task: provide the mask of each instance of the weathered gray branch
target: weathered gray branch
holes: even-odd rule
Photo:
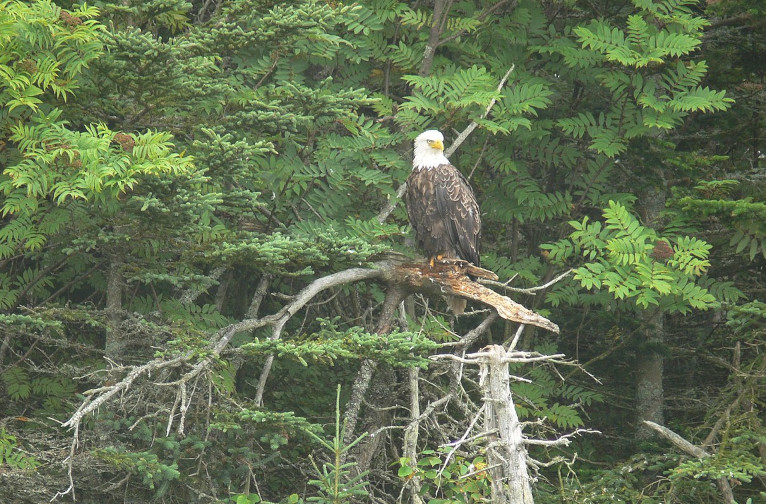
[[[270,326],[272,330],[271,339],[279,339],[287,322],[321,292],[332,287],[365,280],[376,280],[388,283],[387,296],[376,332],[383,334],[389,332],[394,321],[397,306],[409,292],[448,293],[466,296],[490,304],[496,308],[501,316],[521,322],[533,323],[552,330],[558,329],[554,324],[509,299],[473,282],[462,268],[471,268],[471,265],[449,264],[441,269],[425,264],[415,264],[390,260],[374,263],[370,268],[352,268],[314,280],[296,295],[276,313],[258,318],[248,318],[219,330],[210,340],[206,357],[193,363],[199,356],[199,352],[189,351],[170,359],[159,358],[142,365],[129,367],[121,366],[114,370],[127,372],[123,379],[110,385],[92,389],[84,393],[86,399],[62,426],[73,430],[73,438],[68,462],[70,473],[70,488],[57,494],[56,498],[75,491],[71,473],[73,459],[78,443],[79,429],[82,419],[116,396],[125,392],[140,378],[149,376],[157,370],[191,366],[189,370],[175,381],[160,383],[156,385],[178,387],[175,403],[170,414],[167,427],[169,433],[173,425],[175,415],[180,415],[177,429],[183,434],[185,415],[191,401],[188,384],[214,363],[236,334]],[[375,362],[365,360],[346,409],[347,434],[352,436],[363,398],[375,368]],[[266,294],[268,278],[264,277],[261,281],[248,314],[256,317],[260,302]],[[260,405],[273,358],[269,357],[262,371],[255,399]],[[527,362],[542,360],[542,355],[514,351],[517,360]],[[476,329],[478,333],[483,332],[495,317],[490,316]]]
[[[416,473],[418,458],[417,442],[419,437],[420,417],[419,368],[413,367],[408,370],[408,376],[410,407],[410,415],[411,421],[404,430],[403,449],[403,454],[408,460],[408,464],[413,470],[413,476],[407,483],[410,489],[411,501],[415,504],[422,504],[422,500],[420,496],[421,488],[420,478]]]
[[[524,447],[524,438],[511,393],[508,360],[505,349],[498,345],[491,345],[478,354],[471,354],[472,358],[478,360],[480,367],[480,384],[484,393],[486,406],[485,421],[485,431],[497,430],[497,434],[487,447],[487,458],[492,478],[492,502],[498,504],[533,504],[530,479],[527,468],[527,453]]]
[[[651,421],[645,420],[642,422],[648,427],[669,441],[677,448],[683,452],[697,458],[706,458],[712,456],[712,454],[690,442],[668,428]],[[722,493],[725,504],[732,504],[734,500],[733,492],[727,478],[718,478],[716,481],[720,491]]]

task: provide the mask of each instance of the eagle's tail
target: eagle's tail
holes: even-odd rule
[[[445,299],[449,307],[451,312],[455,315],[462,315],[465,311],[467,305],[467,301],[465,298],[454,296],[445,296]]]

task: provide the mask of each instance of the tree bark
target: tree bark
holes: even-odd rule
[[[637,376],[636,387],[637,439],[646,439],[652,436],[651,431],[646,427],[645,420],[662,425],[664,421],[663,407],[664,403],[664,390],[663,386],[664,366],[664,358],[659,348],[665,344],[664,325],[664,312],[658,308],[639,314],[645,325],[645,336],[644,343],[637,356],[636,370]],[[664,189],[665,184],[664,176],[659,174],[662,181],[657,187],[650,187],[641,196],[643,219],[647,226],[654,228],[658,226],[661,213],[665,208],[666,199]]]
[[[125,355],[128,344],[128,342],[121,328],[122,320],[122,296],[123,280],[124,258],[118,253],[114,253],[110,259],[109,269],[107,275],[106,309],[107,319],[107,324],[105,348],[105,353],[108,358],[118,362],[122,360]]]
[[[435,0],[432,19],[432,24],[430,30],[428,39],[419,71],[419,75],[424,77],[430,74],[436,50],[439,44],[439,41],[446,25],[446,19],[452,2],[449,0]]]
[[[663,410],[664,398],[663,380],[664,372],[664,357],[656,351],[656,346],[664,344],[664,323],[662,310],[654,313],[645,312],[641,315],[646,324],[645,335],[645,349],[640,351],[636,367],[637,376],[636,393],[636,402],[638,426],[637,437],[641,439],[646,439],[652,435],[643,422],[648,421],[661,425],[665,422]]]
[[[482,349],[488,355],[481,363],[481,384],[483,389],[486,407],[485,412],[485,431],[496,433],[490,436],[491,441],[487,449],[487,459],[492,480],[492,504],[534,504],[527,466],[527,454],[521,427],[511,394],[509,368],[505,349],[497,344]]]
[[[368,358],[362,364],[352,389],[351,396],[346,406],[345,420],[346,424],[345,428],[344,443],[348,446],[355,438],[355,430],[364,397],[378,364]],[[407,294],[401,285],[389,284],[376,331],[378,335],[383,336],[391,331],[395,318],[396,309]],[[364,449],[371,449],[367,445],[370,441],[358,444],[357,453]]]

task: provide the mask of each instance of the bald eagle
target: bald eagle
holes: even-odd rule
[[[451,164],[444,154],[444,137],[438,130],[428,130],[419,135],[414,142],[413,169],[407,180],[407,187],[405,199],[409,220],[414,230],[418,246],[429,256],[432,264],[435,258],[462,259],[480,267],[479,244],[481,228],[480,211],[473,192],[465,177]],[[462,315],[466,306],[466,299],[448,296],[447,300],[453,313]]]

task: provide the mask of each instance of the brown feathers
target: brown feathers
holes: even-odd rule
[[[407,189],[405,197],[409,220],[414,230],[418,246],[431,259],[438,257],[462,259],[480,267],[479,244],[481,229],[480,211],[472,190],[466,179],[447,159],[443,153],[443,136],[439,131],[429,130],[417,137],[415,143],[413,169],[407,180]],[[466,303],[464,299],[451,297],[447,299],[453,312],[459,314],[464,311]]]
[[[407,181],[406,203],[410,222],[415,232],[418,245],[429,257],[441,256],[462,259],[480,267],[479,243],[481,224],[478,204],[468,183],[459,171],[449,163],[432,168],[414,168]]]

